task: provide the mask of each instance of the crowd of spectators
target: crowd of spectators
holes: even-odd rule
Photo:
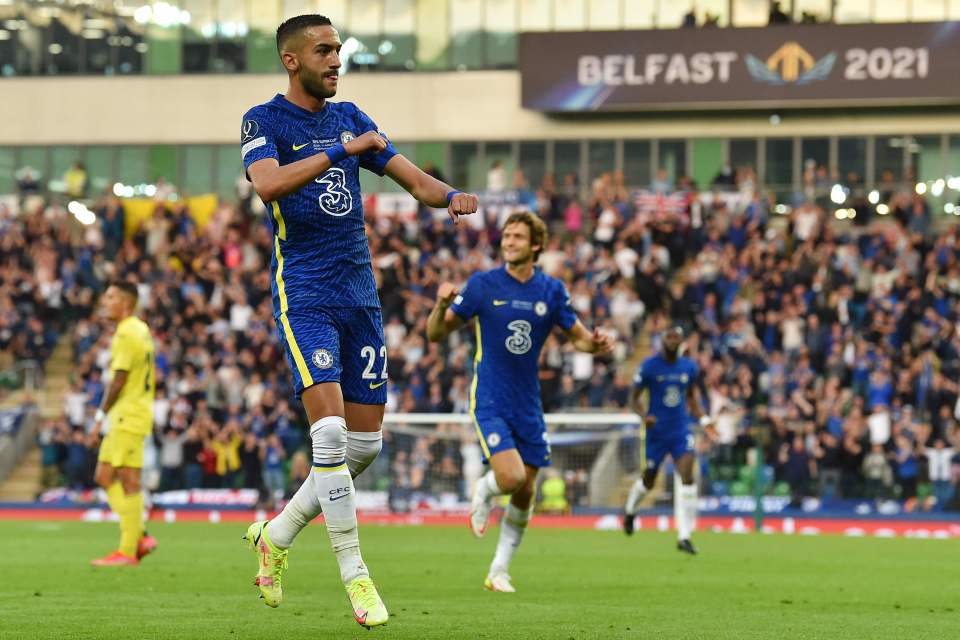
[[[531,188],[519,170],[508,180],[502,166],[494,165],[487,180],[492,194],[511,186],[547,221],[552,233],[539,266],[567,282],[577,313],[617,338],[617,349],[609,359],[578,354],[553,335],[544,346],[541,372],[542,402],[547,411],[627,407],[631,374],[621,366],[634,352],[656,350],[661,332],[675,320],[690,329],[689,352],[698,359],[719,438],[704,443],[706,484],[716,492],[736,491],[735,470],[751,461],[747,453],[760,432],[775,478],[796,497],[896,498],[940,508],[954,500],[960,461],[956,460],[960,339],[955,328],[960,292],[960,238],[956,228],[935,235],[925,200],[890,188],[882,197],[895,208],[882,225],[837,223],[822,205],[821,168],[810,164],[797,205],[783,218],[773,212],[773,200],[758,191],[752,168],[723,169],[705,194],[688,178],[658,173],[646,196],[637,196],[621,173],[604,173],[583,188],[572,174]],[[95,299],[109,279],[130,278],[140,285],[141,308],[156,336],[158,390],[151,460],[153,488],[242,487],[259,488],[267,501],[296,489],[309,467],[302,420],[272,319],[269,264],[272,242],[269,227],[248,208],[222,203],[207,226],[199,229],[184,204],[160,205],[130,238],[124,236],[123,203],[109,195],[96,202],[97,224],[78,229],[54,201],[2,220],[3,281],[4,322],[37,323],[47,352],[58,331],[71,326],[77,365],[63,420],[46,426],[41,437],[49,485],[63,478],[77,489],[90,486],[95,453],[85,434],[104,389],[102,371],[109,361],[110,329],[96,316]],[[388,351],[389,411],[464,413],[468,408],[472,346],[470,332],[455,333],[444,346],[425,341],[425,322],[440,281],[464,282],[472,271],[495,266],[500,221],[511,209],[506,205],[488,207],[469,223],[452,227],[441,212],[422,209],[410,219],[368,212],[371,253],[382,302]],[[388,436],[378,475],[394,501],[407,501],[416,493],[465,496],[477,457],[472,434],[455,430],[433,439]],[[587,465],[570,471],[571,488],[587,473]]]

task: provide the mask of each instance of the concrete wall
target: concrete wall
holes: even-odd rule
[[[516,70],[460,73],[352,73],[342,77],[339,99],[355,101],[396,141],[516,140],[529,139],[765,136],[842,135],[960,132],[960,120],[946,111],[918,113],[913,110],[832,114],[785,115],[778,126],[770,125],[768,111],[746,114],[711,112],[677,115],[665,113],[552,117],[520,108],[520,75]],[[188,76],[101,78],[21,78],[0,80],[0,145],[236,143],[243,111],[286,89],[286,77],[279,75]]]

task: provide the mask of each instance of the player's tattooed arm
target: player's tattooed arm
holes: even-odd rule
[[[325,172],[345,157],[363,154],[369,151],[378,152],[386,148],[387,141],[375,131],[368,131],[344,145],[338,145],[327,150],[289,164],[281,166],[276,158],[265,158],[252,163],[247,171],[256,192],[266,202],[271,202],[297,191]]]
[[[463,326],[463,319],[449,308],[460,291],[450,282],[444,282],[438,287],[437,302],[428,318],[427,327],[427,337],[432,342],[438,342],[445,339],[449,334]]]
[[[598,354],[606,354],[611,352],[614,346],[614,341],[612,337],[596,328],[592,332],[588,329],[578,320],[569,330],[565,330],[564,333],[577,350],[589,353]]]
[[[435,208],[447,208],[451,219],[456,223],[458,216],[477,212],[479,201],[476,195],[459,192],[449,185],[431,176],[420,169],[401,154],[397,154],[386,163],[385,170],[386,174],[413,196],[417,200],[424,205]]]

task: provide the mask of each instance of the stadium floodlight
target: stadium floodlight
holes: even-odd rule
[[[889,213],[889,209],[888,205],[881,203],[876,208],[876,212],[880,215],[886,215]]]
[[[124,186],[121,182],[116,182],[113,186],[112,190],[115,196],[120,197],[123,195],[124,190]]]
[[[917,182],[915,188],[915,192],[920,195],[926,194],[927,190],[927,186],[925,182]]]
[[[931,187],[930,192],[935,197],[940,197],[942,194],[946,185],[945,181],[942,178],[935,181]]]
[[[879,201],[880,195],[878,190],[873,190],[868,194],[868,199],[870,203],[876,205]]]
[[[947,179],[947,186],[951,189],[956,190],[960,190],[960,177],[948,176]]]
[[[149,197],[153,197],[156,193],[156,186],[153,184],[146,184],[143,189],[144,195]]]
[[[836,204],[842,204],[846,201],[847,195],[847,191],[843,186],[839,184],[835,184],[831,190],[830,197],[832,202]]]
[[[783,204],[777,204],[774,208],[774,212],[780,215],[786,215],[789,211],[787,205]]]
[[[848,212],[846,208],[841,208],[836,210],[834,215],[837,220],[843,220],[847,219]]]
[[[945,203],[943,209],[945,213],[950,214],[956,214],[958,210],[952,201],[947,203]]]

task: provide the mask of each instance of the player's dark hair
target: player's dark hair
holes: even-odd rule
[[[110,283],[109,287],[115,287],[128,296],[135,302],[136,302],[139,296],[139,293],[136,285],[130,281],[120,280],[115,280]]]
[[[541,218],[531,211],[524,210],[512,213],[506,220],[503,225],[504,229],[511,224],[520,223],[527,225],[530,232],[530,236],[531,246],[538,245],[540,248],[534,251],[534,261],[538,260],[540,254],[546,245],[548,232],[546,225]]]
[[[282,53],[284,46],[289,39],[303,30],[310,27],[317,26],[332,26],[331,20],[325,16],[317,14],[305,14],[290,18],[281,23],[277,29],[276,36],[276,40],[278,53]]]

